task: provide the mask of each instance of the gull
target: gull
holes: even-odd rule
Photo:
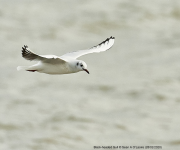
[[[89,71],[87,69],[87,65],[84,61],[80,60],[77,60],[77,58],[83,55],[89,54],[92,53],[97,53],[105,51],[109,49],[113,46],[115,39],[115,38],[111,36],[112,37],[108,38],[104,41],[97,45],[85,50],[74,51],[69,53],[67,53],[59,57],[55,55],[39,55],[33,52],[29,49],[27,45],[24,45],[24,47],[22,47],[22,57],[28,60],[33,61],[38,61],[37,63],[31,66],[18,66],[17,69],[18,71],[23,70],[31,72],[36,72],[50,74],[66,74],[75,73],[81,71],[86,71],[89,75]]]

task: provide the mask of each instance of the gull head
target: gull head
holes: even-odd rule
[[[76,63],[76,68],[80,71],[86,71],[89,75],[89,71],[87,69],[87,65],[84,61],[78,60]]]

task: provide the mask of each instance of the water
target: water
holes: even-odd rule
[[[76,149],[74,150],[94,149],[94,146],[161,146],[165,149],[180,149],[180,143],[179,127],[180,99],[179,91],[180,87],[180,63],[179,59],[180,53],[179,46],[180,48],[180,1],[176,0],[149,0],[145,1],[141,0],[117,0],[105,1],[101,0],[97,1],[77,0],[72,1],[68,0],[38,1],[29,0],[25,1],[21,0],[13,1],[0,0],[0,41],[1,47],[0,80],[0,150],[57,150],[62,149],[67,150]],[[79,58],[83,60],[87,63],[90,75],[84,72],[68,75],[62,75],[56,76],[37,73],[21,72],[16,72],[16,66],[34,64],[25,60],[21,56],[21,47],[26,44],[34,51],[39,54],[50,54],[61,55],[67,52],[91,47],[101,42],[111,36],[116,36],[115,45],[108,51],[103,53],[87,55]]]

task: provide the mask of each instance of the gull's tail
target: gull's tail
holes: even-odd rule
[[[30,67],[26,66],[18,66],[17,69],[17,71],[25,71]]]

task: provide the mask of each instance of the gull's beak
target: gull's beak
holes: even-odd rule
[[[89,74],[89,71],[86,69],[82,69],[85,71]]]

